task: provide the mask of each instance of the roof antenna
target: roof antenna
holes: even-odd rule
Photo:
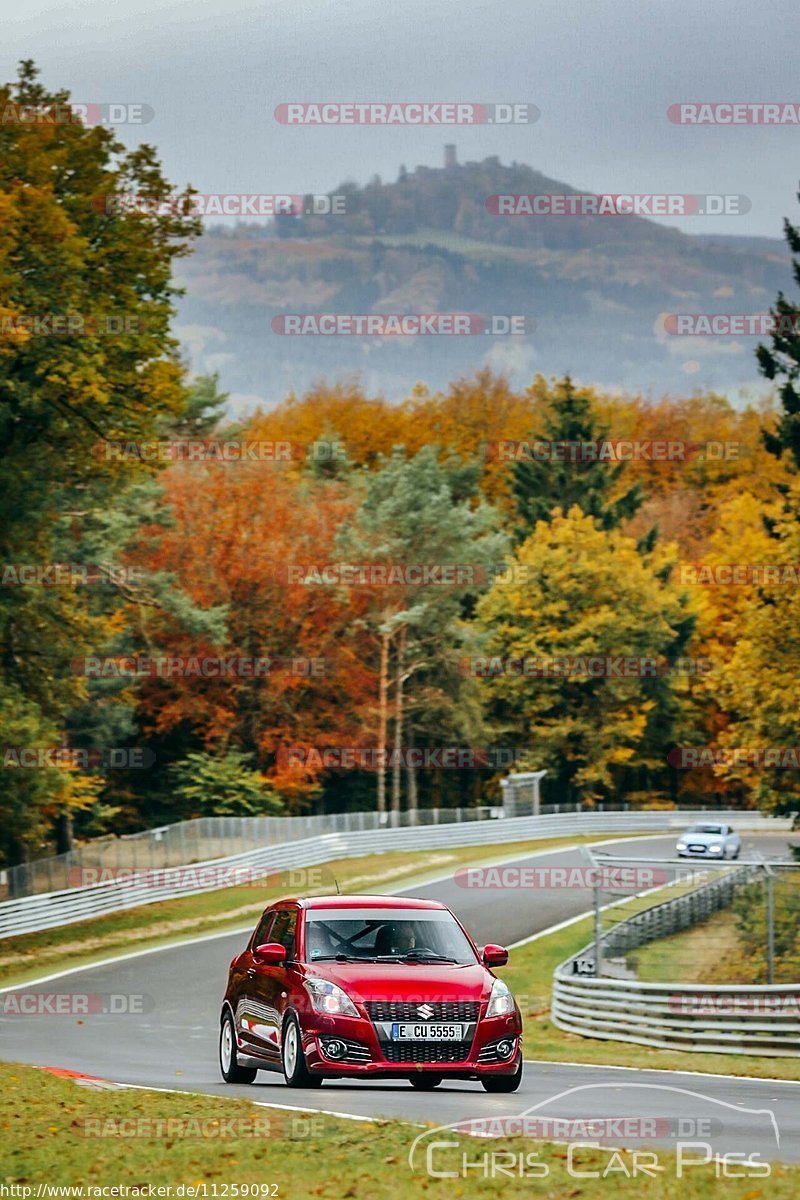
[[[335,885],[336,887],[336,891],[337,895],[341,895],[340,891],[337,879],[336,880],[335,874],[334,876],[332,872],[332,877]]]

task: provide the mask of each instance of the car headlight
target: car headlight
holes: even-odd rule
[[[710,853],[720,853],[722,850],[722,846],[719,844],[711,844],[708,848]]]
[[[678,840],[676,847],[679,850],[684,850],[687,846],[687,842],[684,840]]]
[[[313,1007],[316,1012],[328,1015],[342,1015],[358,1017],[359,1013],[349,996],[339,986],[326,980],[315,978],[309,978],[304,981],[304,985],[310,997]]]
[[[507,985],[501,979],[495,979],[486,1012],[486,1017],[495,1017],[509,1014],[514,1011],[514,1002],[513,997]]]

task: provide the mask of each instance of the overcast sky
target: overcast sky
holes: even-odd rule
[[[795,196],[800,168],[800,126],[684,128],[667,121],[666,108],[678,101],[800,101],[797,83],[797,0],[773,0],[759,7],[748,0],[445,0],[263,0],[257,5],[244,0],[27,0],[23,6],[0,0],[2,77],[13,78],[18,58],[35,58],[47,86],[69,88],[75,101],[147,103],[156,114],[144,129],[121,125],[119,136],[130,145],[142,139],[157,145],[168,176],[177,184],[191,182],[202,192],[328,192],[347,177],[363,183],[375,173],[394,180],[400,163],[440,165],[444,142],[456,141],[460,160],[498,154],[503,162],[521,161],[586,191],[745,194],[753,203],[748,215],[672,221],[686,231],[780,236],[783,215],[800,216]],[[286,127],[275,122],[272,111],[281,102],[323,100],[533,102],[542,112],[536,125],[468,128]]]

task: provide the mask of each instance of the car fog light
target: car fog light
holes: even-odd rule
[[[514,1050],[515,1044],[513,1039],[503,1039],[497,1043],[496,1050],[497,1056],[504,1059],[510,1057]]]
[[[332,1060],[338,1060],[344,1058],[347,1053],[347,1045],[343,1041],[336,1039],[331,1039],[323,1042],[323,1047],[325,1055]]]

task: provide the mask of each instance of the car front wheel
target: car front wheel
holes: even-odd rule
[[[223,1078],[227,1083],[239,1083],[250,1084],[256,1079],[257,1069],[245,1068],[238,1065],[235,1032],[232,1018],[230,1012],[226,1011],[221,1022],[220,1032],[219,1055],[220,1067]]]
[[[281,1051],[282,1066],[285,1079],[288,1086],[302,1088],[321,1086],[322,1077],[318,1075],[312,1075],[308,1070],[302,1046],[302,1039],[299,1023],[296,1015],[292,1013],[287,1018],[284,1028]]]
[[[484,1090],[490,1093],[511,1093],[517,1090],[521,1084],[523,1071],[522,1061],[520,1061],[517,1071],[512,1076],[486,1076],[481,1080]]]

